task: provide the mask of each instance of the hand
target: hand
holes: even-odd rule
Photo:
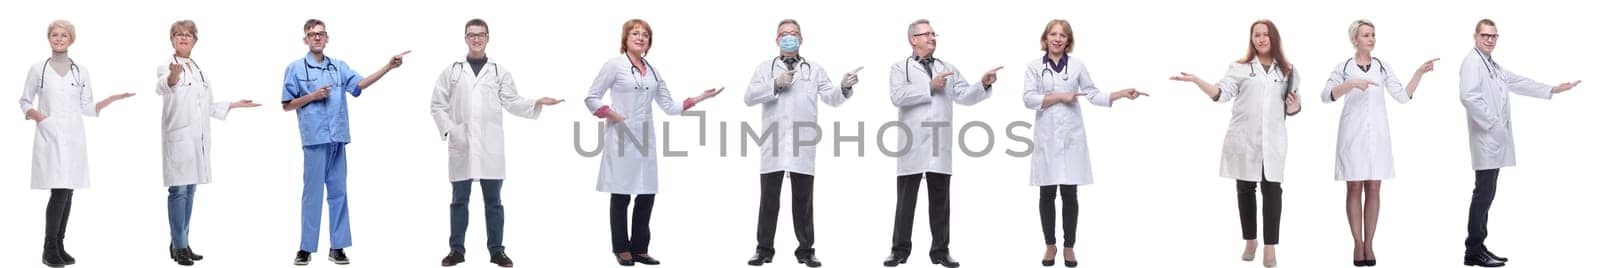
[[[1423,65],[1419,66],[1416,72],[1417,74],[1421,74],[1430,72],[1434,70],[1434,65],[1436,61],[1440,60],[1439,58],[1435,58],[1425,62]]]
[[[1364,91],[1369,88],[1370,85],[1376,85],[1372,82],[1367,80],[1361,79],[1350,79],[1352,80],[1347,80],[1344,84],[1353,88],[1358,89]]]
[[[942,72],[935,76],[930,82],[930,89],[935,93],[943,92],[947,83],[948,76],[952,75],[952,72]]]
[[[39,111],[34,109],[29,109],[26,114],[29,119],[37,122],[35,123],[42,123],[47,117],[43,113]]]
[[[250,100],[244,99],[246,100],[241,100],[231,103],[229,109],[236,108],[250,108],[257,107],[261,106],[261,105]]]
[[[1194,82],[1199,81],[1199,78],[1191,74],[1184,72],[1180,72],[1180,75],[1174,76],[1168,79],[1175,81],[1188,82]]]
[[[390,62],[389,62],[387,67],[393,69],[391,68],[396,68],[400,67],[403,63],[403,57],[412,52],[408,50],[392,57]]]
[[[1582,82],[1583,81],[1579,80],[1578,81],[1563,83],[1557,86],[1552,89],[1552,94],[1561,93],[1570,90]]]
[[[700,95],[696,97],[696,102],[702,102],[718,95],[726,88],[724,87],[720,87],[718,88],[708,89],[704,91]]]
[[[1297,91],[1296,93],[1292,93],[1285,99],[1286,108],[1285,112],[1288,114],[1296,114],[1300,112],[1300,102],[1299,97]]]
[[[103,101],[108,102],[113,102],[127,98],[135,95],[135,93],[128,92],[130,93],[124,93],[113,95],[108,97]]]
[[[997,79],[997,75],[996,75],[998,71],[1004,68],[1003,66],[998,66],[986,72],[983,76],[981,80],[982,84],[987,87],[995,83]]]
[[[853,88],[859,81],[857,74],[864,67],[859,67],[846,73],[842,79],[841,88]]]
[[[606,119],[608,123],[615,124],[623,122],[625,119],[624,117],[613,110],[614,111],[611,111],[607,114]]]
[[[1062,93],[1052,93],[1049,97],[1057,99],[1057,103],[1074,103],[1077,97],[1086,95],[1086,93],[1078,92],[1067,93],[1066,91]]]
[[[543,98],[537,100],[535,103],[539,105],[547,105],[545,106],[558,104],[565,101],[561,99],[555,99],[547,97],[543,97]]]
[[[331,85],[324,85],[316,91],[309,95],[311,101],[321,100],[327,98],[329,95]]]
[[[183,73],[185,69],[183,65],[178,63],[174,63],[169,65],[169,69],[171,77],[172,76],[177,76],[182,73]]]
[[[792,84],[795,72],[791,70],[792,71],[787,71],[775,78],[774,85],[774,91],[780,92],[787,91]]]
[[[1132,88],[1127,88],[1113,93],[1112,98],[1122,98],[1132,100],[1136,99],[1141,96],[1150,96],[1147,93],[1138,91]]]

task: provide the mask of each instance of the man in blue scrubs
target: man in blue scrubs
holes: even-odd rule
[[[308,265],[311,252],[317,251],[320,229],[323,192],[326,187],[331,245],[329,260],[341,265],[350,263],[342,249],[351,246],[346,189],[346,176],[345,145],[351,142],[346,93],[351,97],[359,97],[363,91],[391,70],[400,66],[403,58],[409,51],[392,57],[388,63],[370,76],[365,77],[350,68],[344,61],[326,57],[323,52],[329,38],[323,22],[313,18],[304,24],[304,42],[310,50],[303,59],[297,59],[289,64],[284,75],[282,102],[284,111],[297,111],[301,142],[304,155],[304,183],[302,195],[301,242],[294,263],[301,266]]]

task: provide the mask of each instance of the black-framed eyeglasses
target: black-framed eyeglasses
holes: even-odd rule
[[[911,36],[918,37],[938,37],[938,34],[935,32],[929,31],[931,32],[927,32],[914,34]]]
[[[1497,40],[1500,36],[1499,34],[1493,34],[1481,33],[1477,35],[1479,36],[1477,37],[1485,39]]]
[[[481,39],[489,37],[489,33],[485,32],[481,32],[483,33],[467,33],[464,37],[471,39]]]
[[[305,34],[306,39],[307,38],[322,38],[324,39],[329,37],[329,33],[324,31],[322,32],[309,32]]]

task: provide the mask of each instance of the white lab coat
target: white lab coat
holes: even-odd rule
[[[1288,138],[1285,121],[1286,117],[1285,86],[1297,92],[1300,80],[1297,71],[1287,77],[1277,67],[1263,68],[1257,59],[1246,63],[1232,63],[1224,78],[1214,84],[1220,91],[1217,102],[1233,101],[1232,116],[1223,144],[1219,175],[1224,178],[1254,182],[1261,181],[1264,176],[1267,181],[1283,182],[1287,152]]]
[[[962,126],[953,122],[953,104],[972,106],[986,99],[991,95],[981,84],[970,84],[955,67],[942,60],[936,60],[931,65],[934,70],[927,70],[913,58],[909,58],[892,64],[890,68],[890,100],[898,109],[898,119],[907,129],[903,131],[894,130],[897,136],[897,147],[890,148],[890,152],[909,147],[897,159],[897,175],[912,175],[930,172],[953,175],[953,150],[954,128]],[[944,72],[953,72],[947,79],[945,89],[940,93],[931,93],[931,76]],[[934,123],[944,125],[940,127],[926,126],[922,123]],[[936,134],[939,141],[934,140]]]
[[[1344,101],[1338,132],[1334,173],[1334,179],[1342,181],[1382,180],[1395,177],[1395,172],[1389,126],[1384,96],[1385,92],[1396,101],[1402,104],[1409,102],[1411,98],[1392,68],[1384,62],[1374,58],[1372,67],[1365,71],[1360,70],[1354,60],[1341,61],[1330,74],[1325,87],[1320,96],[1324,104],[1336,101]],[[1364,90],[1352,89],[1342,96],[1332,96],[1334,88],[1352,79],[1360,79],[1376,83]]]
[[[818,99],[832,107],[839,107],[849,98],[830,81],[826,72],[820,64],[802,58],[795,65],[795,74],[789,89],[781,94],[775,91],[774,80],[788,70],[779,58],[761,62],[752,76],[745,95],[745,103],[749,106],[761,105],[762,109],[762,124],[760,129],[755,130],[758,135],[769,128],[774,130],[760,146],[760,174],[784,171],[815,175],[816,145],[796,146],[796,141],[820,141],[822,127],[817,121]],[[817,129],[798,125],[816,124]]]
[[[1111,105],[1110,94],[1102,92],[1095,86],[1082,60],[1068,56],[1065,72],[1055,72],[1041,59],[1033,60],[1028,66],[1024,81],[1023,104],[1027,108],[1035,111],[1034,141],[1038,143],[1031,156],[1030,185],[1035,186],[1060,185],[1083,185],[1092,184],[1093,180],[1081,107],[1086,103],[1107,107]],[[1046,107],[1042,105],[1046,96],[1055,93],[1085,93],[1072,103],[1060,103]]]
[[[1551,99],[1553,87],[1515,74],[1493,62],[1491,57],[1475,49],[1462,60],[1460,72],[1460,99],[1468,115],[1468,126],[1473,170],[1497,169],[1516,165],[1509,101],[1509,93],[1544,99]]]
[[[19,102],[24,115],[28,109],[36,109],[47,117],[37,124],[33,147],[33,159],[31,171],[31,189],[82,189],[90,186],[86,139],[83,117],[97,117],[89,72],[81,65],[73,64],[65,76],[60,75],[52,68],[47,68],[43,60],[31,66]]]
[[[474,179],[506,179],[505,143],[502,110],[523,118],[537,119],[542,109],[542,105],[538,105],[532,100],[520,96],[510,71],[496,63],[491,57],[476,75],[465,58],[461,58],[441,73],[435,84],[431,104],[431,114],[441,137],[446,141],[449,155],[449,181],[453,182]]]
[[[604,106],[626,118],[620,125],[608,123],[604,134],[600,167],[596,189],[601,192],[620,194],[655,194],[658,190],[656,146],[652,103],[669,115],[680,115],[686,108],[687,100],[683,103],[673,100],[659,70],[652,65],[647,66],[643,77],[632,65],[625,55],[608,60],[600,69],[590,88],[585,104],[591,113],[598,112]],[[601,102],[608,92],[611,96],[609,105]],[[639,144],[643,144],[644,152],[638,151]]]
[[[200,68],[190,58],[169,58],[157,66],[156,83],[156,92],[163,98],[162,121],[163,168],[164,186],[177,186],[210,183],[212,179],[210,157],[211,132],[209,127],[211,118],[225,120],[230,110],[228,102],[214,102],[210,84],[208,79]],[[168,77],[171,72],[169,65],[174,63],[183,64],[185,69],[176,86],[168,86]]]

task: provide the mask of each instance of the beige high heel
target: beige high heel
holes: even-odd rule
[[[1247,262],[1253,261],[1255,258],[1256,249],[1255,245],[1255,240],[1247,240],[1247,242],[1245,250],[1240,259]]]
[[[1263,266],[1267,268],[1272,268],[1277,267],[1277,263],[1275,253],[1275,248],[1271,245],[1267,245],[1265,248],[1265,252],[1263,255]]]

